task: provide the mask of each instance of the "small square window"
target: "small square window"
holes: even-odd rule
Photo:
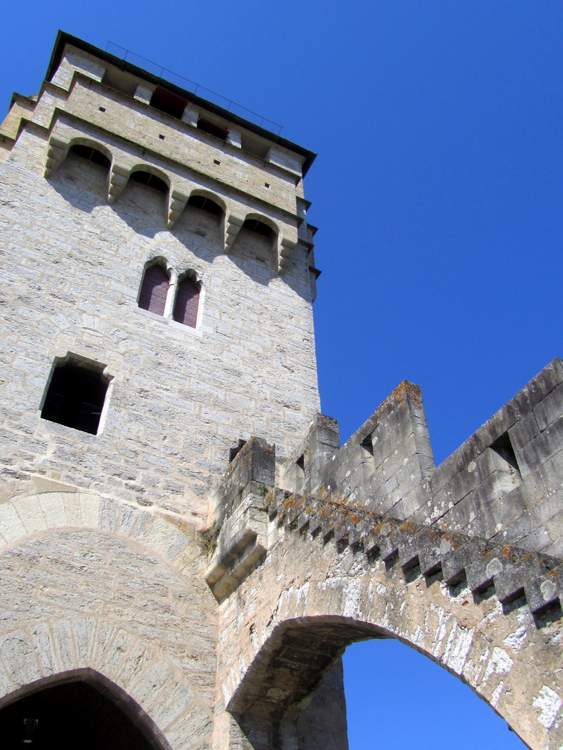
[[[98,434],[100,420],[106,397],[110,378],[103,374],[104,365],[92,362],[83,362],[67,358],[55,364],[48,387],[41,413],[41,418],[92,434]]]

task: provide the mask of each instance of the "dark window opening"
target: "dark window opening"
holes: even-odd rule
[[[491,448],[514,470],[520,475],[520,470],[514,450],[508,432],[505,432],[496,440],[491,444]]]
[[[177,118],[181,119],[185,108],[188,102],[186,98],[176,93],[162,87],[156,87],[150,101],[151,106],[165,113]]]
[[[247,219],[244,223],[242,228],[249,230],[253,232],[269,238],[274,238],[275,234],[272,228],[263,222],[259,220],[253,219]]]
[[[241,439],[239,439],[237,445],[233,447],[229,450],[229,462],[232,462],[246,443],[246,441]]]
[[[221,164],[220,160],[215,159],[213,160],[215,165],[219,165]]]
[[[108,380],[102,375],[103,365],[98,365],[94,368],[85,366],[76,362],[68,361],[55,366],[41,413],[42,418],[76,429],[97,435],[101,415],[108,387]]]
[[[100,151],[94,148],[85,145],[75,144],[70,149],[69,153],[73,154],[81,158],[85,159],[109,169],[110,165],[110,161],[107,156]]]
[[[100,112],[106,112],[106,108],[102,106],[99,106],[98,108]]]
[[[372,456],[374,455],[373,445],[372,438],[372,434],[370,433],[361,441],[360,446],[365,450]]]
[[[159,264],[154,264],[146,269],[144,274],[139,297],[138,305],[142,308],[159,315],[164,315],[169,287],[169,277],[167,271]]]
[[[130,180],[145,185],[163,193],[168,193],[168,186],[164,180],[148,172],[141,170],[137,170],[130,175]]]
[[[84,681],[73,681],[43,688],[19,699],[0,710],[0,735],[2,739],[2,747],[8,750],[27,747],[40,750],[121,750],[128,747],[137,750],[155,750],[161,747],[144,720],[121,699],[113,700],[109,691],[104,691]]]
[[[188,326],[195,328],[197,323],[197,319],[200,293],[200,286],[191,278],[186,276],[179,282],[176,296],[173,313],[174,320]]]
[[[201,130],[222,140],[226,140],[228,133],[227,129],[215,123],[210,121],[203,118],[199,118],[197,127]]]
[[[223,210],[221,206],[213,200],[203,196],[196,195],[189,198],[188,205],[195,207],[217,216],[223,216]]]

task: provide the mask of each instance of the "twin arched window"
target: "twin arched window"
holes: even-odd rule
[[[138,303],[140,307],[156,314],[167,317],[171,316],[176,321],[188,326],[196,328],[200,294],[200,285],[189,275],[182,276],[176,283],[172,283],[168,271],[159,263],[146,267],[141,286]]]

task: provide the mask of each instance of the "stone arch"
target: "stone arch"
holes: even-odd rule
[[[169,176],[165,171],[145,162],[141,162],[134,164],[129,170],[128,183],[134,173],[145,173],[154,177],[164,183],[167,187],[169,193],[171,186],[171,181]]]
[[[111,167],[114,160],[114,156],[111,150],[104,144],[93,138],[78,136],[79,137],[74,137],[69,141],[67,155],[72,152],[73,147],[78,146],[83,146],[91,149],[103,155],[108,161],[108,171]]]
[[[257,735],[269,734],[265,747],[285,748],[287,739],[284,735],[293,720],[298,719],[303,704],[315,691],[325,676],[350,644],[360,641],[378,639],[395,639],[414,649],[452,673],[468,686],[473,687],[467,678],[436,658],[428,649],[421,648],[411,641],[375,624],[345,617],[317,615],[311,617],[288,620],[276,626],[254,661],[243,682],[233,696],[227,707],[230,713],[235,716],[255,748],[262,748],[260,741],[256,742]],[[479,691],[475,690],[497,713],[496,708]],[[266,696],[257,701],[256,694]]]
[[[129,712],[145,721],[164,750],[173,750],[189,746],[174,738],[188,711],[192,696],[179,669],[156,648],[149,647],[138,638],[122,628],[113,634],[107,623],[89,618],[42,623],[4,636],[0,641],[0,709],[46,686],[82,677],[96,681],[128,707]]]
[[[5,737],[4,723],[5,709],[11,707],[12,718],[19,702],[28,702],[30,698],[41,699],[41,694],[68,684],[76,692],[76,686],[87,686],[95,689],[88,691],[94,695],[98,695],[125,717],[138,739],[144,741],[143,746],[147,750],[172,750],[170,745],[154,720],[125,690],[102,673],[89,667],[66,671],[45,677],[16,690],[0,699],[0,728]],[[74,706],[79,710],[84,707],[79,703]]]
[[[255,221],[265,225],[270,229],[271,229],[276,240],[280,233],[280,229],[277,223],[273,220],[267,216],[263,214],[255,212],[249,212],[244,218],[243,228],[245,222]]]
[[[6,576],[0,597],[0,700],[20,696],[39,681],[82,670],[94,670],[117,686],[152,719],[172,750],[202,750],[209,747],[210,707],[215,681],[213,602],[203,580],[194,531],[183,531],[178,525],[149,511],[87,493],[53,492],[17,497],[0,505],[1,564]],[[195,667],[192,655],[194,638],[200,650]]]
[[[111,498],[103,498],[93,493],[79,492],[45,492],[36,494],[16,496],[0,505],[0,551],[17,544],[30,536],[56,529],[93,529],[122,536],[142,545],[151,552],[171,563],[177,561],[189,543],[187,536],[171,521],[142,509]]]
[[[342,550],[321,534],[312,538],[306,529],[302,533],[280,530],[277,542],[270,527],[270,549],[263,565],[255,570],[229,600],[224,613],[225,624],[254,591],[260,591],[259,605],[237,623],[237,628],[221,646],[221,682],[225,707],[237,720],[255,750],[291,747],[292,723],[325,674],[351,642],[373,638],[395,638],[424,654],[466,683],[498,713],[530,747],[558,748],[563,734],[555,666],[559,658],[555,644],[561,623],[554,622],[538,628],[531,611],[519,607],[507,612],[496,598],[478,600],[465,585],[453,590],[443,581],[408,577],[399,565],[391,566],[382,561],[372,561],[351,547]],[[230,657],[225,648],[231,648],[236,654]]]
[[[227,204],[217,193],[203,188],[196,188],[191,191],[188,200],[187,205],[189,205],[192,198],[204,198],[218,206],[222,212],[222,219],[224,220],[227,210]]]
[[[270,266],[273,271],[277,271],[279,264],[279,244],[281,235],[279,226],[275,221],[260,213],[254,212],[250,212],[237,222],[228,244],[232,248],[232,252],[236,255],[237,244],[241,241],[244,230],[255,229],[261,234],[265,234],[263,238],[257,238],[262,240],[262,247],[260,251],[263,260]],[[260,231],[261,227],[264,231]]]

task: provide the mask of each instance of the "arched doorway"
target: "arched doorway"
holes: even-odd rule
[[[145,713],[120,690],[99,675],[86,672],[60,678],[31,690],[0,708],[0,733],[2,748],[9,750],[74,750],[122,750],[127,747],[136,750],[167,750],[168,745],[157,737],[157,731]]]

